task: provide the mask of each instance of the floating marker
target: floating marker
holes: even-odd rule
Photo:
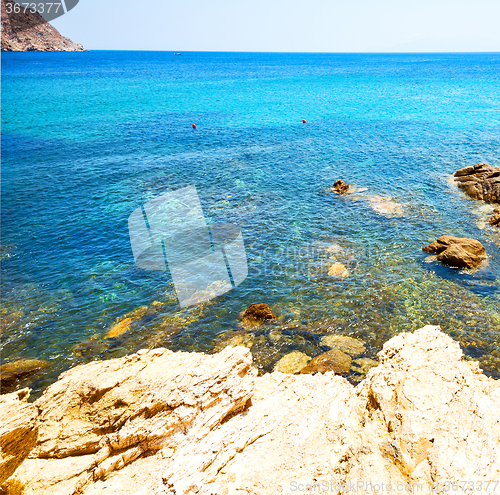
[[[196,129],[196,124],[193,123],[192,126],[193,129]]]
[[[303,118],[302,121],[305,125],[306,122],[305,118],[304,120]]]

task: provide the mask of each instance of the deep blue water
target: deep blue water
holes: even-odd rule
[[[265,370],[292,348],[318,354],[317,336],[332,331],[362,339],[372,357],[393,334],[436,323],[461,343],[468,357],[478,359],[488,375],[500,377],[500,233],[485,225],[489,208],[464,196],[451,184],[450,175],[459,168],[482,161],[500,166],[500,54],[278,54],[226,53],[98,52],[84,53],[2,53],[2,313],[9,325],[1,337],[3,363],[26,357],[48,360],[46,372],[19,383],[41,390],[66,368],[91,359],[114,357],[148,346],[165,346],[173,349],[211,351],[224,333],[238,331],[238,314],[252,302],[268,302],[279,316],[277,326],[293,344],[273,344],[265,330],[260,329],[260,344],[253,348],[258,365]],[[146,272],[135,267],[126,224],[132,211],[157,195],[195,184],[208,222],[230,222],[242,227],[250,273],[241,286],[201,307],[180,309],[169,272]],[[444,233],[476,238],[486,246],[489,264],[470,274],[428,263],[420,248]],[[143,305],[151,309],[126,333],[115,339],[103,338],[116,319]],[[337,178],[366,191],[338,197],[328,190]],[[331,278],[326,273],[333,262],[343,263],[350,273],[345,279]]]

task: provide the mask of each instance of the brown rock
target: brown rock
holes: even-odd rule
[[[363,343],[359,340],[352,337],[342,335],[330,334],[332,335],[327,335],[321,338],[320,343],[323,346],[338,350],[353,357],[357,356],[365,352],[365,347]]]
[[[272,370],[284,373],[293,374],[300,372],[312,359],[304,353],[297,351],[293,351],[283,356],[274,366]]]
[[[426,253],[437,254],[437,259],[445,264],[461,268],[467,268],[469,269],[477,267],[485,258],[485,248],[479,241],[467,238],[459,238],[447,235],[443,235],[431,244],[421,249]]]
[[[255,322],[259,322],[267,320],[271,320],[276,318],[276,316],[272,310],[267,304],[263,303],[252,303],[243,314],[242,321],[250,323]]]
[[[328,371],[332,371],[336,374],[346,374],[349,372],[351,364],[351,357],[337,349],[332,349],[312,359],[300,372],[302,374],[307,374],[324,373]]]
[[[494,213],[488,220],[489,225],[500,226],[500,208],[499,210],[498,208],[494,210]]]
[[[148,310],[148,306],[144,306],[135,309],[131,312],[120,318],[106,334],[106,338],[112,338],[117,337],[127,332],[130,328],[131,324],[135,321],[139,320],[144,317]]]
[[[1,392],[5,393],[12,390],[14,388],[18,381],[40,371],[48,366],[48,362],[43,360],[33,359],[21,359],[5,364],[0,367],[0,384]]]
[[[500,167],[493,167],[485,163],[478,163],[478,164],[460,169],[454,175],[459,187],[468,195],[474,199],[483,200],[489,203],[500,203]]]
[[[9,478],[28,455],[35,445],[37,438],[38,431],[35,424],[36,419],[38,415],[38,409],[32,404],[28,404],[27,400],[29,396],[29,389],[24,389],[13,393],[0,396],[0,486]]]
[[[338,179],[334,184],[332,188],[332,191],[339,194],[342,194],[347,192],[350,186],[347,184],[341,179]]]
[[[9,0],[1,0],[1,51],[42,51],[46,52],[55,51],[85,51],[82,45],[73,43],[71,40],[63,36],[37,13],[32,13],[29,9],[24,12],[24,6],[21,13],[17,14],[7,14],[7,5],[11,12],[17,4]]]
[[[328,272],[328,276],[332,276],[331,277],[343,279],[347,277],[349,273],[346,267],[341,263],[333,263],[329,268]]]

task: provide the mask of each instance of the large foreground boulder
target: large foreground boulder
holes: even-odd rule
[[[478,163],[477,165],[465,167],[457,171],[454,175],[459,187],[468,195],[474,199],[483,200],[490,203],[500,203],[500,167],[494,167],[485,163]]]
[[[37,409],[34,405],[27,402],[29,395],[29,389],[25,389],[8,394],[0,395],[0,485],[11,476],[18,467],[26,458],[35,445],[38,431],[35,423],[38,415]]]
[[[24,487],[24,494],[142,494],[258,494],[302,492],[308,483],[316,493],[325,481],[334,493],[374,493],[368,483],[400,484],[403,488],[419,482],[427,494],[433,482],[435,493],[446,493],[446,484],[458,480],[496,480],[500,478],[500,383],[483,375],[476,362],[466,362],[458,344],[435,327],[426,327],[411,334],[401,334],[387,342],[379,355],[380,364],[369,371],[366,379],[355,388],[335,373],[291,375],[275,372],[257,378],[248,348],[232,347],[212,356],[195,353],[175,353],[162,349],[143,351],[125,358],[83,365],[67,372],[34,403],[39,413],[37,423],[40,433],[34,450],[8,480],[7,486]]]
[[[470,269],[475,268],[486,258],[484,246],[477,240],[466,238],[460,238],[447,235],[443,235],[428,246],[421,248],[424,252],[437,255],[437,259],[443,263],[451,266]]]

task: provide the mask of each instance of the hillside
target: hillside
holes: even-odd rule
[[[28,10],[26,13],[11,15],[7,14],[7,6],[13,3],[9,0],[1,0],[1,51],[42,51],[46,52],[55,51],[85,51],[82,45],[74,43],[69,39],[63,36],[37,13],[33,13]]]

